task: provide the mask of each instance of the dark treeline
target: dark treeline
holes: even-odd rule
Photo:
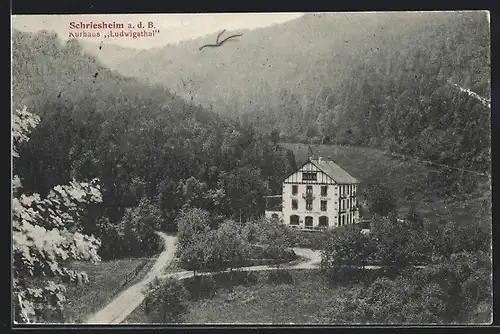
[[[214,113],[186,103],[163,88],[151,87],[113,73],[99,64],[95,58],[85,54],[79,44],[73,40],[63,43],[52,33],[29,34],[13,31],[13,81],[14,107],[28,106],[28,110],[40,116],[41,122],[31,135],[30,141],[23,146],[14,167],[23,182],[23,192],[38,192],[43,196],[54,185],[68,183],[70,179],[87,180],[97,177],[102,181],[103,203],[90,209],[86,216],[85,231],[103,239],[101,250],[103,258],[157,251],[157,247],[145,247],[153,243],[154,228],[172,230],[176,228],[173,222],[180,209],[186,205],[207,210],[215,217],[247,220],[263,212],[263,195],[281,188],[280,180],[293,168],[294,158],[292,153],[281,148],[267,136],[260,135],[251,127],[243,127]]]

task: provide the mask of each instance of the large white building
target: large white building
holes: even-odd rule
[[[299,169],[284,180],[283,185],[282,195],[267,197],[268,203],[275,199],[275,206],[266,205],[266,217],[273,219],[280,219],[285,224],[298,229],[312,230],[336,227],[359,222],[359,214],[356,197],[359,181],[344,170],[332,160],[320,158],[316,159],[310,159],[302,165]]]

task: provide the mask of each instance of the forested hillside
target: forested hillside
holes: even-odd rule
[[[130,58],[117,60],[112,54],[96,51],[96,55],[121,73],[163,85],[196,102],[213,107],[220,113],[239,119],[242,124],[252,124],[267,133],[274,131],[285,141],[366,145],[411,155],[482,172],[490,170],[490,110],[475,99],[457,89],[450,82],[469,89],[486,98],[490,98],[490,56],[489,25],[484,12],[401,13],[309,14],[286,23],[250,31],[239,31],[243,36],[218,48],[198,51],[198,46],[215,41],[215,35],[137,53],[130,53]]]
[[[37,192],[44,196],[53,185],[66,184],[73,178],[80,180],[100,179],[104,203],[96,204],[85,216],[85,233],[95,235],[102,240],[101,255],[107,257],[123,256],[156,251],[154,230],[158,228],[171,229],[177,212],[185,205],[209,210],[216,221],[226,218],[246,220],[261,213],[263,209],[263,195],[281,188],[280,181],[293,167],[294,159],[292,154],[252,129],[223,118],[216,113],[187,103],[161,86],[151,87],[112,72],[100,64],[95,57],[87,55],[76,41],[61,42],[55,34],[44,32],[30,34],[13,31],[13,92],[15,109],[26,105],[28,110],[40,116],[41,122],[22,146],[14,166],[15,173],[22,179],[23,193]]]

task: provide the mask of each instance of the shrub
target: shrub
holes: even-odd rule
[[[190,300],[196,300],[213,297],[217,289],[217,284],[213,277],[209,276],[198,276],[196,277],[191,277],[184,280],[182,282],[184,286],[187,291]]]
[[[397,207],[397,201],[393,191],[384,185],[380,183],[374,183],[368,185],[366,189],[363,197],[368,199],[368,207],[369,211],[373,214],[377,214],[381,216],[386,216],[391,213],[396,211]]]
[[[178,280],[171,278],[167,278],[151,290],[145,299],[145,311],[150,321],[156,323],[176,323],[181,321],[182,316],[187,310],[188,293],[183,284]]]
[[[277,284],[292,284],[294,283],[294,279],[291,273],[287,270],[279,270],[275,271],[270,271],[267,279],[268,283]]]
[[[254,272],[248,271],[232,271],[234,272],[224,273],[218,274],[213,276],[214,281],[215,281],[217,286],[220,287],[233,288],[231,287],[242,285],[247,286],[255,284],[258,280],[258,276]]]

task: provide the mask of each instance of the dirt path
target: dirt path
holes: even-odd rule
[[[112,302],[89,318],[85,323],[90,324],[105,324],[120,323],[134,310],[141,304],[145,297],[142,292],[143,290],[155,276],[160,276],[163,268],[167,266],[173,258],[176,250],[176,238],[172,236],[169,236],[161,232],[157,233],[164,239],[165,245],[164,251],[159,256],[154,266],[145,278],[140,282],[130,287],[118,295]]]
[[[321,261],[321,255],[320,251],[316,251],[311,249],[303,248],[292,248],[295,253],[300,256],[309,259],[305,262],[303,262],[296,264],[291,265],[285,264],[281,265],[282,268],[287,269],[313,269],[318,268]],[[193,276],[193,271],[180,271],[177,272],[159,276],[159,278],[163,278],[172,277],[178,279],[186,279]],[[236,270],[243,271],[265,271],[275,269],[275,266],[269,265],[259,265],[257,266],[241,267]],[[220,272],[198,272],[196,276],[207,276],[215,274]]]

